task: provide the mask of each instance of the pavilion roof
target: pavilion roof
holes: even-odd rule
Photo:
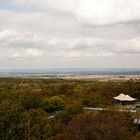
[[[115,97],[112,97],[116,100],[123,101],[134,101],[138,99],[133,98],[128,95],[122,94],[121,92],[121,94]]]

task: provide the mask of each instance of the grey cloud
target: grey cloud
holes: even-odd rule
[[[22,47],[20,48],[24,47],[22,48],[26,47],[24,48],[33,47],[38,47],[42,46],[43,42],[43,39],[41,35],[30,33],[32,32],[23,32],[10,29],[4,29],[6,30],[1,30],[0,33],[0,45],[4,47]]]
[[[0,18],[3,20],[0,20],[0,59],[3,67],[9,67],[3,62],[8,63],[10,60],[10,63],[16,66],[25,67],[30,67],[35,68],[36,66],[41,68],[46,67],[115,67],[115,65],[119,67],[128,67],[132,61],[131,67],[140,67],[138,61],[140,61],[140,21],[138,21],[139,17],[139,13],[134,13],[135,16],[132,18],[133,14],[128,15],[130,9],[134,9],[135,6],[137,6],[134,2],[130,0],[133,4],[128,3],[126,10],[126,12],[128,8],[128,13],[120,14],[115,18],[111,18],[108,12],[106,17],[106,15],[101,14],[102,20],[95,21],[97,17],[93,20],[93,11],[89,12],[85,10],[88,6],[91,10],[90,3],[95,0],[71,0],[62,0],[58,1],[54,0],[48,0],[49,6],[43,0],[37,1],[39,0],[16,0],[12,0],[17,3],[21,4],[21,9],[24,2],[24,6],[31,4],[33,8],[35,4],[40,8],[31,12],[27,12],[4,10],[0,10]],[[97,8],[95,12],[95,15],[99,16],[100,12]],[[81,1],[78,6],[74,3],[79,1]],[[102,0],[99,0],[97,7],[101,6],[99,5]],[[81,10],[85,11],[79,16]],[[126,0],[121,1],[125,4]],[[117,8],[112,10],[118,10],[119,5]],[[76,12],[74,7],[78,8]],[[106,0],[106,2],[110,2],[110,0]],[[117,0],[114,3],[118,4]],[[86,5],[81,5],[83,2]],[[119,16],[124,16],[124,19]],[[24,64],[21,66],[21,61]],[[138,7],[136,7],[137,12]],[[125,59],[128,60],[121,61]]]
[[[84,25],[82,32],[81,30],[81,35],[86,36],[95,36],[99,38],[113,39],[118,40],[128,40],[134,38],[139,37],[140,33],[140,22],[132,22],[134,23],[130,22],[132,23],[119,23],[111,25],[105,26],[103,26],[97,27]]]
[[[28,1],[26,0],[13,0],[15,3],[20,4],[31,4],[35,5],[39,7],[45,11],[48,11],[48,9],[60,11],[68,13],[70,13],[80,22],[85,23],[91,25],[104,25],[121,22],[135,21],[140,19],[139,9],[140,5],[140,1],[138,0],[120,0],[122,1],[114,0],[90,0],[70,0],[72,1],[66,0],[58,0],[60,1],[54,0],[48,0],[44,2],[44,0],[39,0],[41,1],[35,0]]]

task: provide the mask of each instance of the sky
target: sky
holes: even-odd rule
[[[140,0],[0,0],[0,69],[19,69],[64,68],[140,68]]]

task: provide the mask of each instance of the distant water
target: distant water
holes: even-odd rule
[[[93,68],[95,69],[89,68],[91,69],[83,68],[75,68],[70,69],[38,69],[22,70],[0,70],[0,77],[27,77],[25,76],[29,77],[27,76],[40,77],[53,77],[63,75],[78,75],[76,76],[81,75],[125,75],[123,76],[128,75],[140,75],[140,68],[135,69],[129,68],[131,69],[127,68],[119,68],[121,69],[113,68]]]

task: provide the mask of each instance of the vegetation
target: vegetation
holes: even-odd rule
[[[63,109],[64,107],[64,101],[58,96],[54,96],[50,98],[45,98],[43,101],[43,106],[44,110],[48,112],[59,111]]]
[[[125,112],[107,111],[95,112],[89,111],[82,109],[85,107],[103,107],[110,108],[113,102],[112,97],[116,96],[121,93],[129,94],[131,96],[135,98],[140,99],[140,81],[128,80],[130,81],[111,81],[105,82],[82,80],[73,80],[51,79],[35,79],[13,78],[0,78],[0,140],[104,140],[140,140],[140,133],[137,126],[133,124],[134,115],[140,115],[135,113]]]

